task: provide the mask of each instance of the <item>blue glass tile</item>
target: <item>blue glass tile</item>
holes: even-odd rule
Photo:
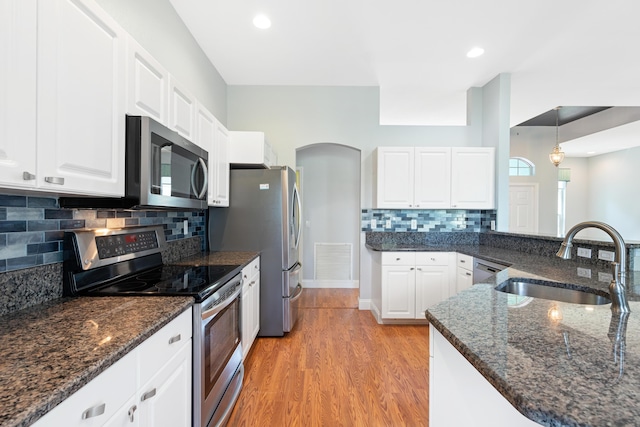
[[[32,267],[38,265],[37,262],[38,259],[42,259],[42,257],[38,258],[38,255],[29,255],[21,257],[8,259],[6,261],[6,267],[7,271],[16,270],[18,269]]]
[[[35,208],[37,209],[23,208],[7,208],[7,220],[40,220],[44,219],[44,213],[43,209]]]
[[[45,242],[54,241],[62,241],[64,237],[64,231],[49,231],[44,233],[44,240]]]
[[[5,234],[0,234],[0,247],[6,246],[7,244],[7,235]]]
[[[85,226],[85,220],[61,220],[60,223],[60,229],[62,230],[71,229],[75,229],[84,228]]]
[[[139,225],[139,219],[137,218],[128,218],[126,219],[125,220],[125,226],[135,226]]]
[[[98,212],[97,210],[96,218],[115,218],[115,211],[109,211],[99,210]]]
[[[51,252],[55,252],[59,250],[59,242],[46,242],[48,243],[28,244],[27,247],[27,255],[39,254],[44,253]]]
[[[116,218],[130,218],[132,217],[132,213],[129,211],[117,211],[116,213],[115,211]]]
[[[27,206],[30,208],[57,208],[58,206],[57,199],[53,198],[36,197],[29,196],[27,199]]]
[[[43,242],[43,238],[44,236],[42,232],[24,232],[20,233],[14,233],[7,236],[7,245],[19,245],[23,246],[28,244],[39,243]]]
[[[8,233],[23,232],[27,230],[27,221],[0,221],[0,233]]]
[[[7,219],[7,209],[5,208],[0,208],[0,221],[3,221]]]
[[[59,230],[59,221],[55,220],[32,220],[28,222],[28,231],[42,231]]]
[[[49,264],[53,263],[62,262],[63,260],[63,254],[62,250],[57,252],[53,252],[47,253],[42,254],[43,260],[43,264]]]
[[[47,219],[73,219],[73,210],[53,209],[45,209],[44,212],[44,218]]]
[[[1,261],[0,259],[0,272],[5,272],[6,270],[6,260],[2,259]]]
[[[26,207],[26,197],[24,196],[4,195],[0,195],[0,206],[15,207]]]

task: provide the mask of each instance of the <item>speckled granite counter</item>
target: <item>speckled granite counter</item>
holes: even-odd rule
[[[454,251],[493,261],[506,262],[509,268],[426,311],[426,318],[515,408],[527,417],[545,426],[635,426],[640,424],[640,304],[640,272],[627,273],[627,283],[631,312],[625,322],[611,315],[610,305],[588,306],[512,295],[496,291],[495,286],[513,277],[527,277],[545,279],[588,288],[601,295],[608,295],[610,269],[599,266],[586,266],[580,263],[483,245],[415,245],[380,244],[368,245],[370,249],[384,251]],[[616,340],[616,330],[627,330],[622,340]]]
[[[193,304],[192,297],[82,297],[58,299],[1,317],[0,326],[0,425],[4,427],[13,426],[28,426],[114,363]]]
[[[28,426],[98,375],[193,304],[194,300],[190,297],[93,297],[61,298],[8,314],[0,317],[0,419],[1,427],[19,427]],[[245,265],[260,254],[255,252],[216,252],[196,254],[170,263],[183,264],[218,265],[224,264]]]

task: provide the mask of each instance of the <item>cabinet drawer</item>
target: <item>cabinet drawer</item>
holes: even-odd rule
[[[473,270],[473,257],[471,256],[458,253],[457,256],[457,266],[468,270]]]
[[[145,383],[163,366],[187,343],[191,344],[193,318],[192,320],[192,309],[189,308],[145,341],[138,347],[140,352],[140,360],[144,362],[140,366],[140,379],[141,385]]]
[[[416,252],[416,265],[430,265],[445,266],[449,265],[449,252]]]
[[[416,257],[414,252],[383,252],[382,254],[381,261],[382,265],[394,265],[413,266],[415,265]]]
[[[260,257],[257,257],[242,269],[242,276],[243,280],[247,280],[252,278],[257,274],[260,272]]]
[[[136,354],[133,350],[104,371],[36,422],[33,427],[62,426],[83,426],[87,427],[102,425],[119,411],[136,392]]]

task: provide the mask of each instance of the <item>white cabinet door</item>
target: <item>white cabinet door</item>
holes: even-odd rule
[[[230,145],[229,132],[220,122],[216,120],[214,140],[213,160],[210,160],[210,167],[213,171],[213,182],[210,190],[213,194],[213,206],[222,207],[229,207],[229,194],[230,166],[229,157]]]
[[[139,392],[140,396],[139,405],[140,426],[151,427],[164,427],[187,426],[191,425],[192,400],[191,341],[190,339],[184,343],[179,351],[149,382],[142,386]]]
[[[456,293],[458,293],[465,289],[470,288],[473,284],[473,276],[471,271],[461,267],[457,267],[456,284]]]
[[[159,62],[155,59],[131,37],[128,37],[127,52],[127,113],[133,115],[140,115],[147,116],[165,125],[168,125],[168,97],[169,85],[168,73]]]
[[[450,193],[451,181],[451,148],[437,148],[415,147],[415,170],[414,207],[425,209],[446,209],[450,207],[451,203]]]
[[[242,323],[242,339],[243,359],[246,357],[260,329],[260,258],[258,257],[242,270],[243,284],[243,290],[241,299]]]
[[[4,187],[31,187],[35,186],[36,162],[36,49],[37,19],[36,0],[0,0],[0,89],[0,160],[0,185]]]
[[[413,207],[414,201],[414,168],[415,164],[413,147],[378,147],[374,155],[376,164],[374,166],[376,186],[374,205],[377,208],[394,208],[396,209]]]
[[[415,267],[403,266],[387,266],[383,265],[381,282],[382,286],[382,318],[391,319],[415,319]]]
[[[424,311],[449,298],[450,281],[449,266],[434,266],[418,265],[416,268],[416,296],[415,300],[416,306],[416,319],[425,319]]]
[[[457,147],[452,149],[452,167],[451,200],[452,207],[458,209],[495,209],[495,149],[490,147]]]
[[[196,106],[195,97],[181,84],[171,75],[169,75],[169,127],[190,141],[195,142],[195,128]],[[206,147],[200,147],[202,148],[206,150]]]
[[[42,189],[64,193],[119,196],[124,194],[125,92],[125,66],[126,34],[112,18],[91,0],[47,0],[38,3],[37,104],[37,154],[38,160],[37,185]]]

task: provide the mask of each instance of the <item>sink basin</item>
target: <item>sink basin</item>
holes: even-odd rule
[[[541,280],[524,278],[511,278],[494,288],[498,291],[519,295],[577,304],[600,305],[611,303],[610,299],[606,297],[587,290],[574,289],[560,283],[553,282],[549,282]]]

